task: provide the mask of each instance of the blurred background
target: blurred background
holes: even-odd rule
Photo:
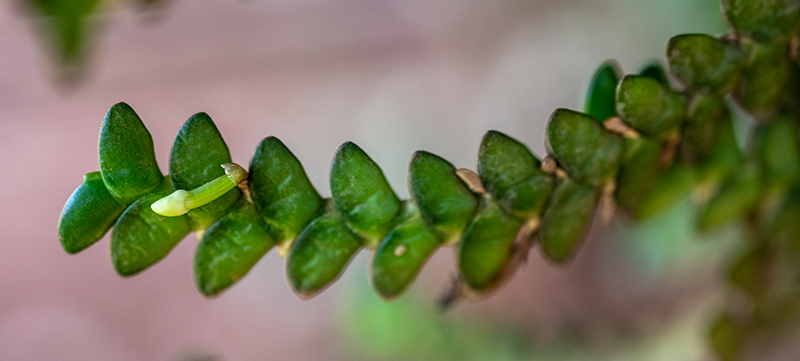
[[[632,225],[620,219],[607,226],[597,223],[574,262],[562,267],[547,263],[535,249],[527,265],[507,286],[487,299],[461,304],[447,313],[438,313],[434,302],[455,269],[451,249],[439,250],[404,297],[386,304],[373,294],[368,279],[369,252],[362,252],[336,284],[312,300],[300,301],[285,282],[284,262],[272,250],[243,280],[219,297],[209,301],[196,291],[191,273],[195,239],[188,236],[167,258],[138,276],[123,280],[111,268],[107,237],[78,255],[67,255],[59,245],[56,228],[62,206],[86,172],[98,170],[96,145],[100,124],[108,108],[119,100],[129,103],[149,127],[163,171],[175,133],[187,118],[198,111],[210,113],[228,143],[235,162],[247,164],[258,141],[274,134],[298,156],[321,195],[330,195],[327,180],[331,158],[341,142],[355,141],[380,165],[399,196],[407,198],[407,164],[414,150],[427,149],[460,167],[474,168],[479,141],[487,130],[496,129],[527,143],[536,154],[544,155],[544,131],[548,115],[558,107],[580,109],[582,92],[597,65],[613,57],[630,73],[652,60],[662,60],[668,38],[684,32],[725,33],[717,0],[499,0],[488,2],[452,0],[258,0],[244,1],[176,0],[150,8],[123,1],[105,1],[85,21],[87,47],[79,66],[64,70],[48,33],[48,20],[31,11],[28,1],[5,2],[0,8],[0,150],[2,169],[9,172],[0,180],[0,360],[707,360],[707,327],[726,294],[720,283],[726,253],[737,246],[735,233],[699,238],[691,232],[691,208],[684,205],[646,224]]]

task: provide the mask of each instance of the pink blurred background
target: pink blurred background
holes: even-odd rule
[[[652,59],[661,59],[668,38],[682,32],[711,32],[721,28],[719,14],[713,11],[715,1],[574,0],[505,0],[486,2],[450,0],[373,1],[363,0],[243,1],[175,0],[164,13],[142,14],[114,1],[96,39],[87,77],[77,88],[58,86],[35,18],[6,2],[0,9],[0,153],[5,174],[0,182],[0,360],[187,360],[197,355],[212,355],[225,360],[331,360],[360,358],[342,332],[340,310],[354,287],[368,287],[367,252],[363,252],[338,283],[311,301],[301,301],[289,291],[282,262],[272,251],[238,284],[218,298],[208,301],[195,290],[191,273],[195,239],[190,235],[163,261],[134,278],[117,277],[110,264],[107,238],[78,255],[67,255],[60,247],[55,229],[62,206],[85,172],[97,170],[97,132],[107,108],[121,100],[133,106],[151,131],[162,170],[166,169],[169,148],[181,123],[195,112],[208,111],[223,134],[237,163],[247,164],[256,144],[264,137],[275,134],[297,155],[322,195],[330,195],[326,179],[336,146],[348,140],[358,144],[381,166],[400,197],[407,198],[407,161],[418,148],[439,154],[460,167],[474,167],[479,140],[488,129],[500,130],[525,142],[539,155],[544,154],[543,135],[548,116],[557,107],[579,108],[584,86],[597,65],[609,58],[617,58],[628,73]],[[598,226],[577,259],[568,267],[551,266],[535,250],[528,265],[507,287],[489,299],[461,305],[441,318],[480,317],[498,322],[526,322],[542,337],[563,324],[591,319],[615,319],[622,325],[662,325],[685,306],[656,289],[616,277],[631,269],[603,251],[611,230]],[[453,270],[451,250],[441,250],[409,292],[432,303]],[[701,356],[702,341],[692,333],[685,357]],[[631,317],[631,309],[650,309],[655,316]],[[697,285],[693,283],[669,291],[696,293]]]

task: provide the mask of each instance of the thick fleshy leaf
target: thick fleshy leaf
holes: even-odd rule
[[[602,186],[614,180],[619,169],[622,150],[622,143],[620,138],[606,131],[598,121],[589,115],[565,109],[558,109],[551,115],[546,132],[546,146],[549,153],[557,159],[559,164],[572,178],[581,183],[597,187]]]
[[[228,148],[213,121],[206,113],[198,113],[189,118],[180,129],[174,141],[170,154],[169,175],[174,189],[192,190],[212,180],[225,174],[224,169],[219,165],[232,162]],[[233,188],[221,197],[206,205],[189,211],[188,215],[195,221],[197,229],[206,229],[226,213],[229,208],[241,195],[241,191],[237,188]]]
[[[498,203],[488,200],[486,201],[465,233],[459,249],[458,264],[460,272],[466,284],[472,289],[478,291],[488,291],[497,285],[504,277],[510,262],[516,237],[522,225],[521,220],[508,214]]]
[[[101,127],[98,145],[100,169],[103,180],[111,195],[125,205],[129,205],[161,184],[163,177],[157,163],[154,151],[152,137],[138,116],[131,107],[124,103],[117,103],[109,110]]]
[[[741,54],[736,47],[708,35],[702,34],[686,34],[673,37],[668,43],[667,54],[670,70],[675,77],[686,86],[694,89],[717,94],[729,92],[735,84],[740,70],[740,64]]]
[[[657,81],[664,86],[669,87],[669,81],[666,72],[664,68],[660,62],[655,61],[646,65],[640,70],[638,74],[642,76],[648,77]]]
[[[195,253],[194,264],[194,272],[196,284],[200,292],[207,296],[213,296],[224,290],[246,275],[250,270],[275,244],[267,232],[265,223],[250,202],[239,202],[236,209],[227,214],[205,231]]]
[[[131,276],[151,266],[167,255],[192,229],[192,222],[188,216],[168,217],[159,215],[153,212],[150,206],[155,201],[169,194],[173,191],[169,181],[165,180],[159,188],[141,198],[128,207],[118,219],[111,234],[111,258],[115,269],[121,276]]]
[[[559,263],[565,262],[573,256],[582,242],[591,226],[599,199],[600,190],[580,184],[566,177],[559,177],[556,187],[542,219],[542,225],[538,233],[539,243],[545,256],[552,261]]]
[[[778,109],[784,93],[784,89],[789,77],[790,68],[787,54],[788,50],[786,46],[777,46],[762,44],[750,44],[748,58],[735,95],[737,101],[745,110],[758,120],[764,121],[772,117]]]
[[[58,232],[61,245],[67,253],[74,254],[90,246],[102,238],[125,209],[125,205],[118,202],[108,191],[102,179],[100,172],[94,172],[85,174],[83,183],[75,190],[66,203],[62,211],[58,226]]]
[[[376,163],[360,148],[353,143],[348,142],[340,146],[334,158],[330,175],[330,186],[334,203],[348,225],[366,239],[366,245],[373,248],[388,233],[392,226],[392,222],[400,211],[401,202],[388,183],[383,173]]]
[[[694,169],[680,163],[676,163],[670,168],[662,172],[658,178],[647,196],[642,200],[634,217],[637,219],[645,219],[661,213],[669,209],[690,195],[696,182],[697,175]]]
[[[314,217],[323,205],[323,201],[309,180],[301,164],[297,159],[281,141],[274,137],[267,137],[259,144],[251,161],[248,178],[250,191],[256,209],[264,219],[270,234],[277,243],[294,239]]]
[[[722,0],[721,3],[724,16],[730,25],[738,32],[759,41],[765,41],[786,42],[796,34],[800,20],[800,3],[795,0]]]
[[[622,71],[620,65],[614,60],[608,60],[601,65],[595,72],[589,84],[584,103],[584,111],[588,114],[601,121],[611,117],[617,116],[617,111],[615,105],[615,96],[617,85],[622,76]]]
[[[458,241],[472,218],[478,206],[478,199],[456,174],[456,169],[452,164],[440,157],[424,151],[416,151],[413,156],[409,166],[409,185],[414,200],[419,207],[423,218],[436,228],[448,235],[448,243]]]
[[[698,219],[698,227],[702,230],[709,230],[714,229],[736,220],[744,220],[748,213],[754,209],[763,196],[763,186],[757,166],[751,163],[741,166],[740,171],[725,182],[718,191],[699,212]]]
[[[692,164],[700,164],[707,160],[712,152],[719,133],[718,130],[722,122],[731,123],[730,114],[723,99],[719,97],[700,94],[696,94],[690,103],[688,116],[682,131],[681,152],[681,158]]]
[[[626,75],[617,87],[617,110],[627,123],[640,132],[651,137],[659,137],[677,129],[683,121],[686,113],[686,106],[681,95],[649,77],[636,75]]]
[[[745,156],[737,141],[735,132],[733,122],[729,115],[725,115],[717,126],[712,145],[711,153],[703,164],[702,172],[701,176],[703,180],[719,180],[723,179],[729,174],[737,169],[744,160]]]
[[[540,161],[525,145],[514,139],[496,131],[489,131],[483,138],[478,155],[478,172],[484,185],[490,194],[513,213],[524,218],[539,217],[548,199],[554,183],[553,176],[540,170]]]
[[[757,154],[765,179],[772,188],[783,190],[796,183],[800,175],[800,139],[798,133],[798,125],[795,119],[789,118],[780,118],[760,127],[757,132]]]
[[[440,245],[441,241],[438,237],[436,232],[422,218],[418,208],[413,201],[405,201],[397,224],[381,242],[375,251],[372,261],[371,270],[372,285],[383,299],[391,299],[399,295],[411,284],[423,265]]]
[[[305,299],[312,297],[336,280],[359,249],[361,245],[358,239],[345,224],[341,216],[335,210],[331,210],[325,214],[311,222],[301,233],[293,243],[286,264],[286,270],[287,276],[293,289],[298,296]]]
[[[662,151],[662,147],[659,142],[646,137],[626,138],[624,142],[625,152],[619,174],[616,192],[617,204],[630,215],[636,214],[641,202],[653,187],[661,170],[660,160]]]

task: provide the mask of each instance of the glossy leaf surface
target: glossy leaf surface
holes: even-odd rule
[[[371,265],[371,275],[373,287],[384,299],[391,299],[402,293],[412,282],[419,272],[421,268],[439,246],[441,242],[436,233],[422,218],[418,209],[412,201],[405,201],[400,215],[398,223],[380,243],[374,253]]]
[[[584,112],[601,121],[611,117],[617,116],[617,111],[615,105],[615,96],[617,85],[622,76],[622,71],[618,63],[612,59],[603,63],[595,72],[590,81],[586,96],[584,103]]]
[[[394,219],[400,211],[401,203],[389,184],[380,168],[363,150],[353,143],[348,142],[340,146],[334,158],[330,175],[330,184],[333,201],[347,224],[360,234],[366,237],[370,246],[377,246],[378,241],[388,233]]]
[[[267,232],[265,223],[250,202],[240,202],[236,209],[227,214],[205,231],[195,253],[194,264],[194,272],[196,285],[200,292],[207,296],[212,296],[221,292],[246,275],[250,270],[275,244]]]
[[[484,136],[478,152],[478,172],[485,187],[492,196],[515,214],[526,218],[539,217],[548,199],[554,183],[553,176],[540,170],[540,161],[524,144],[500,132],[490,131]]]
[[[281,141],[274,137],[267,137],[259,144],[251,161],[249,171],[249,186],[255,207],[265,220],[270,234],[276,242],[281,242],[294,239],[313,218],[324,202],[309,180],[301,164],[297,159]]]
[[[668,132],[676,130],[681,124],[685,116],[686,106],[680,94],[671,90],[652,78],[643,76],[628,75],[623,78],[617,89],[617,110],[627,123],[639,132],[652,137],[659,137]]]
[[[539,243],[546,257],[554,262],[561,263],[566,261],[574,255],[585,237],[592,224],[600,193],[597,189],[580,184],[566,177],[559,177],[557,184],[551,199],[545,211],[538,237]]]
[[[564,109],[558,109],[551,115],[546,132],[546,145],[548,152],[556,158],[560,166],[573,178],[578,182],[598,187],[606,184],[615,178],[620,164],[622,149],[621,139],[605,130],[597,120],[588,115]]]
[[[465,283],[472,289],[478,291],[487,291],[497,284],[503,277],[509,265],[511,254],[517,234],[522,225],[521,220],[508,214],[499,204],[491,200],[487,200],[465,233],[458,254],[458,266]]]
[[[409,179],[410,189],[414,200],[419,207],[423,218],[435,227],[449,235],[449,242],[457,241],[471,220],[478,205],[477,197],[473,194],[456,174],[456,169],[452,164],[440,157],[424,151],[416,151],[409,165]]]
[[[173,191],[169,182],[165,180],[164,184],[151,193],[141,198],[128,207],[118,219],[111,234],[111,258],[115,269],[121,276],[131,276],[151,266],[167,255],[192,229],[192,222],[188,216],[168,217],[155,214],[150,207],[153,202],[169,194]]]
[[[294,291],[302,298],[309,298],[321,291],[337,279],[361,246],[357,238],[348,228],[339,214],[334,211],[330,211],[309,224],[293,243],[286,265],[287,276]]]
[[[102,238],[125,209],[124,205],[118,202],[108,191],[99,172],[85,174],[83,183],[75,190],[66,203],[62,211],[58,226],[58,232],[61,245],[67,253],[74,254],[90,246]]]
[[[158,166],[154,152],[152,137],[139,117],[130,106],[124,103],[116,103],[108,112],[102,124],[98,143],[100,170],[104,181],[110,193],[122,203],[128,205],[161,184],[163,176]]]
[[[219,165],[232,162],[228,148],[212,119],[205,113],[198,113],[189,118],[180,129],[174,141],[171,151],[169,165],[170,170],[169,175],[174,189],[192,190],[220,176],[225,175],[225,170]],[[241,191],[237,188],[233,188],[221,197],[202,207],[190,210],[188,214],[196,223],[196,229],[206,229],[226,213],[228,209],[241,195]]]

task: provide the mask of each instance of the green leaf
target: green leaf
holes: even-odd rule
[[[737,48],[713,37],[703,34],[686,34],[673,37],[669,42],[667,48],[667,56],[671,72],[681,83],[693,89],[716,94],[727,93],[733,89],[740,71],[740,63],[741,54]]]
[[[617,204],[630,215],[636,214],[642,201],[653,187],[661,171],[660,159],[663,148],[659,142],[646,137],[637,138],[624,138],[624,144],[625,152],[619,174],[616,192]]]
[[[764,121],[772,117],[778,109],[784,94],[784,89],[789,77],[789,62],[787,58],[787,46],[774,46],[763,44],[749,44],[749,55],[737,90],[734,95],[739,104],[749,113],[758,120]]]
[[[787,191],[777,210],[774,218],[769,226],[769,236],[773,239],[785,249],[783,253],[795,258],[800,258],[800,222],[797,221],[800,219],[800,185],[796,185]],[[795,262],[796,265],[800,265],[800,262]]]
[[[497,203],[485,197],[486,201],[467,230],[459,249],[458,260],[459,269],[466,284],[472,289],[478,291],[487,291],[498,285],[507,272],[517,234],[522,226],[522,221],[510,215]]]
[[[660,137],[679,128],[685,116],[686,106],[680,94],[673,91],[650,77],[635,75],[626,75],[617,87],[617,110],[627,123],[640,132],[651,137]]]
[[[713,146],[711,153],[703,166],[702,175],[704,179],[718,180],[723,179],[729,174],[737,169],[744,160],[744,155],[737,141],[733,122],[729,114],[726,114],[718,125],[712,142]]]
[[[538,237],[539,243],[546,257],[554,262],[561,263],[571,258],[585,237],[592,224],[600,193],[598,189],[582,185],[566,177],[559,177],[557,184],[551,199],[545,211]]]
[[[597,187],[602,186],[614,180],[619,169],[622,150],[622,143],[620,138],[606,131],[596,119],[588,115],[564,109],[558,109],[551,115],[546,132],[546,146],[549,153],[553,155],[563,169],[578,182]]]
[[[448,244],[457,241],[468,225],[478,205],[477,197],[473,194],[456,174],[456,168],[449,162],[433,154],[423,151],[416,151],[413,156],[409,166],[409,179],[410,189],[414,200],[419,207],[424,219],[436,228],[448,235]]]
[[[72,194],[64,206],[58,225],[58,232],[61,245],[67,253],[74,254],[92,245],[103,237],[126,207],[110,195],[102,179],[100,172],[93,172],[84,175],[84,181]]]
[[[124,103],[116,103],[108,112],[102,125],[98,144],[100,168],[103,180],[111,195],[123,204],[129,205],[161,184],[163,176],[159,169],[154,152],[153,142],[150,134],[138,116],[131,107]]]
[[[715,321],[711,329],[710,336],[711,346],[721,361],[737,361],[741,359],[744,337],[744,333],[741,326],[737,324],[733,318],[729,314],[724,314]]]
[[[584,111],[588,114],[601,121],[618,115],[615,105],[615,96],[617,85],[622,75],[622,71],[620,65],[614,60],[608,60],[602,64],[595,72],[589,84],[584,103]]]
[[[661,213],[669,209],[690,195],[696,182],[696,172],[692,168],[677,162],[673,166],[661,173],[647,196],[640,203],[638,210],[634,216],[635,219],[646,219]]]
[[[311,298],[336,280],[359,249],[361,245],[358,239],[346,226],[340,214],[333,210],[316,219],[307,226],[293,243],[287,261],[287,276],[296,294],[303,299]]]
[[[334,158],[330,175],[330,184],[333,201],[347,224],[359,234],[367,238],[366,247],[374,247],[390,230],[394,219],[400,211],[401,203],[389,184],[380,168],[363,150],[353,143],[348,142],[340,146]]]
[[[759,41],[770,42],[787,42],[796,34],[800,17],[800,4],[795,0],[721,0],[723,13],[730,26],[740,33]]]
[[[195,253],[194,264],[194,271],[196,284],[199,291],[206,296],[212,296],[221,292],[246,275],[251,269],[275,244],[267,232],[265,224],[251,202],[241,201],[236,209],[227,214],[205,231]]]
[[[277,243],[294,239],[314,217],[324,202],[310,182],[301,164],[282,142],[274,137],[267,137],[259,144],[251,161],[248,180],[252,198],[257,211],[261,214],[264,219],[270,234]]]
[[[789,118],[779,118],[768,124],[762,126],[756,131],[757,153],[759,163],[769,185],[773,188],[780,190],[784,190],[795,184],[800,176],[800,139],[798,135],[798,125],[795,119]]]
[[[188,119],[183,125],[176,136],[170,153],[169,174],[174,189],[192,190],[220,176],[225,175],[225,170],[219,165],[232,162],[228,148],[213,121],[206,113],[197,113]],[[226,214],[227,210],[238,200],[242,193],[238,188],[234,188],[221,197],[204,206],[189,211],[188,216],[196,223],[195,228],[201,230],[208,228],[221,217]]]
[[[718,130],[723,126],[719,125],[724,122],[731,123],[730,113],[723,99],[719,97],[700,94],[695,95],[690,103],[688,116],[682,131],[682,139],[680,147],[681,157],[691,164],[700,164],[707,161],[713,151],[715,144],[715,140],[719,138],[720,134]]]
[[[752,163],[740,166],[740,171],[723,183],[719,190],[700,211],[698,217],[698,227],[705,231],[714,229],[736,220],[743,220],[757,205],[763,195],[763,187],[757,166]]]
[[[664,86],[669,88],[669,82],[668,77],[664,68],[660,62],[655,61],[646,65],[640,70],[638,74],[642,76],[648,77],[655,80]]]
[[[483,138],[478,155],[478,172],[484,185],[490,194],[516,215],[525,218],[539,217],[548,199],[554,183],[553,176],[540,170],[540,161],[524,144],[506,135],[496,131],[489,131]]]
[[[131,276],[147,268],[165,257],[191,230],[191,220],[188,216],[168,217],[159,215],[153,212],[150,206],[155,201],[171,193],[173,188],[166,179],[159,188],[141,198],[128,207],[118,219],[111,234],[111,258],[115,269],[121,276]]]
[[[393,299],[402,293],[412,282],[419,272],[423,265],[440,245],[441,241],[434,230],[425,222],[414,202],[405,200],[401,213],[398,217],[399,222],[380,243],[372,257],[371,275],[373,286],[380,296],[386,299]]]

